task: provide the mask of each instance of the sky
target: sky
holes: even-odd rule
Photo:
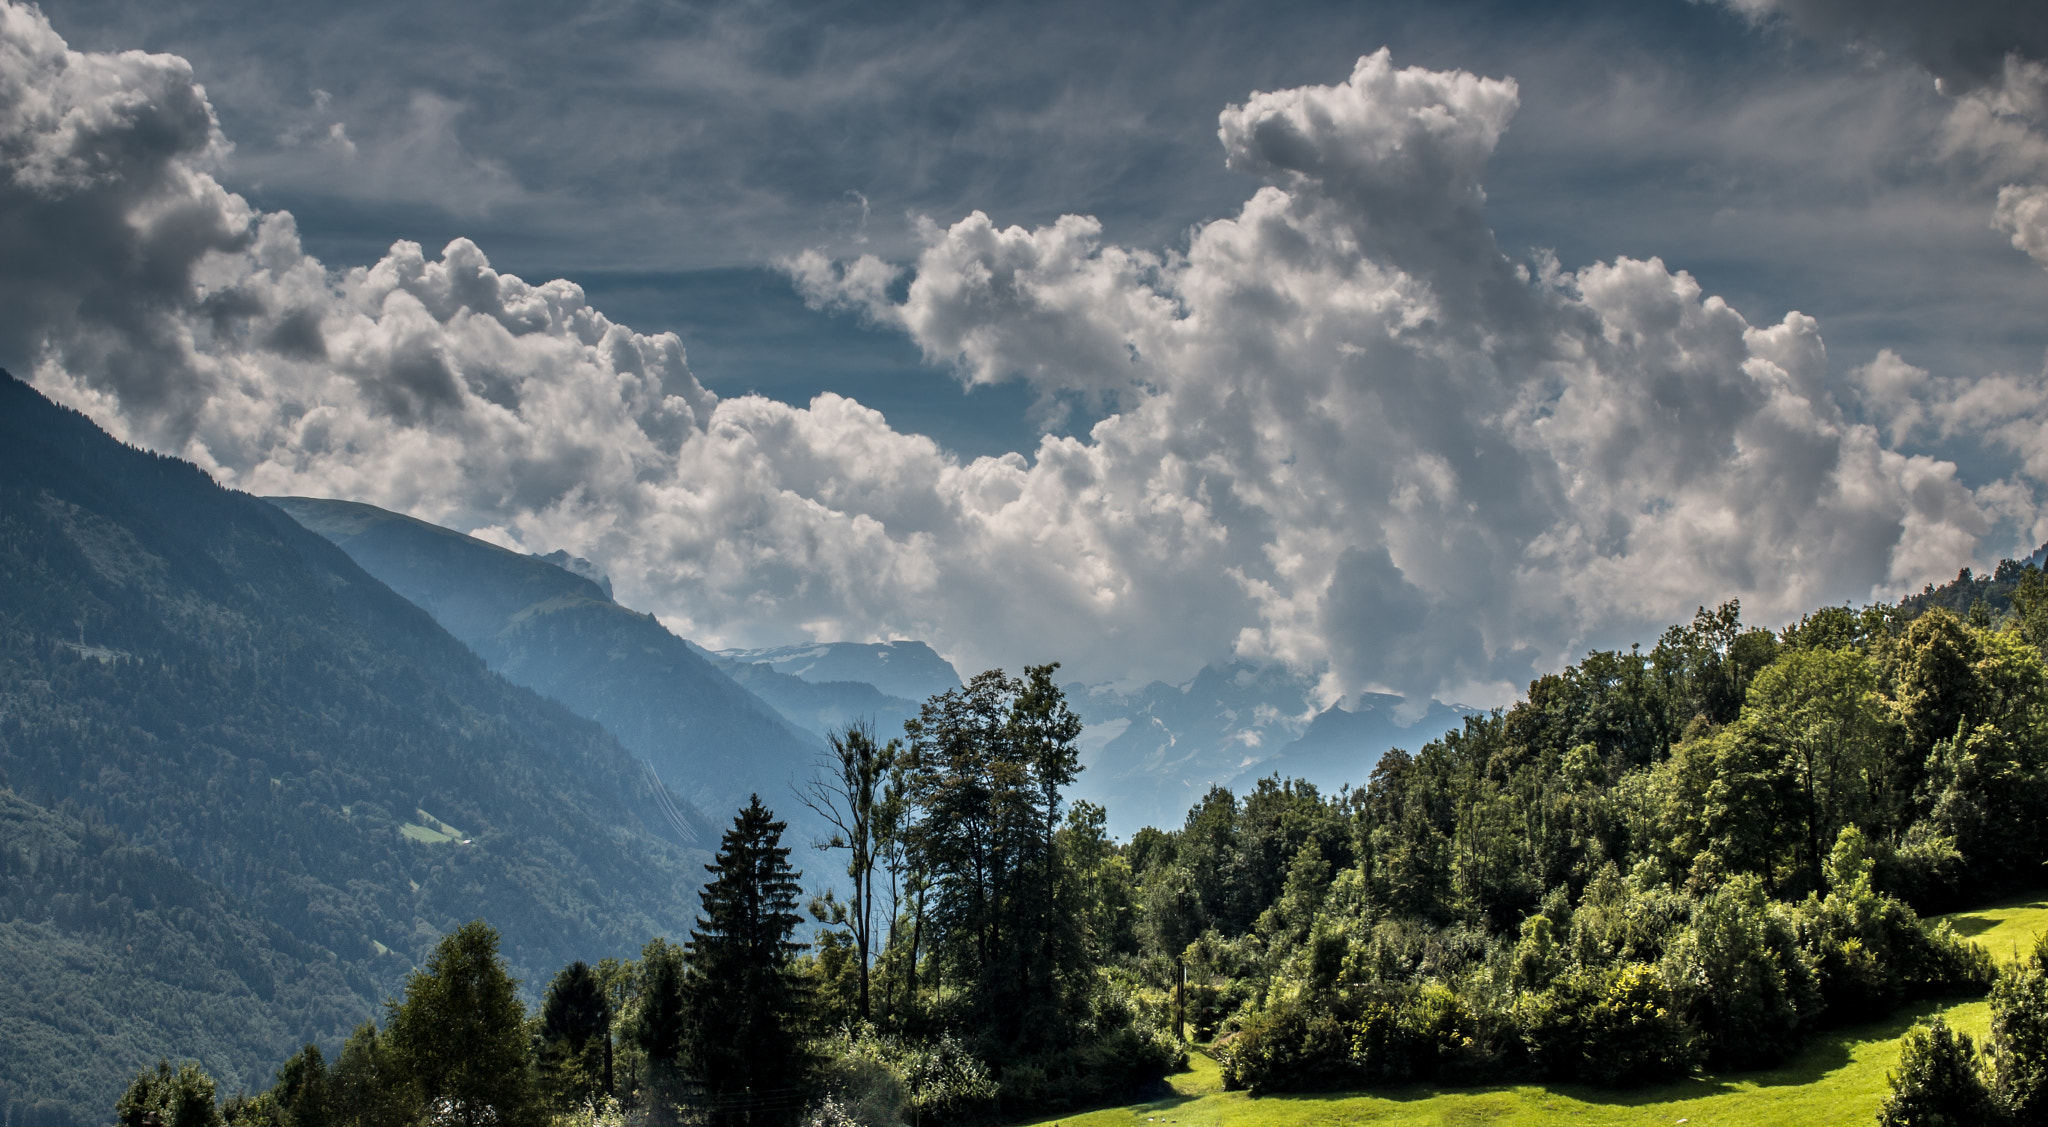
[[[1084,681],[1181,680],[1211,661],[1280,662],[1318,679],[1323,703],[1364,690],[1494,705],[1593,646],[1629,645],[1730,597],[1771,627],[1823,603],[1888,598],[2048,541],[2048,9],[2026,3],[1786,0],[1328,4],[662,3],[293,5],[0,2],[0,364],[134,443],[190,458],[236,489],[362,499],[531,551],[569,550],[606,568],[623,600],[710,647],[923,638],[965,670],[1057,659]]]

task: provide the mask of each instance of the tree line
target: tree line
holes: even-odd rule
[[[684,943],[652,939],[637,959],[571,963],[552,979],[537,1013],[526,1013],[490,926],[478,920],[446,936],[377,1023],[360,1026],[330,1060],[313,1044],[285,1063],[269,1091],[222,1100],[198,1066],[162,1064],[135,1077],[119,1108],[123,1127],[398,1127],[429,1121],[451,1127],[534,1127],[562,1114],[597,1121],[779,1125],[810,1115],[869,1123],[941,1120],[1047,1098],[1058,1088],[1069,1102],[1122,1091],[1163,1074],[1183,1052],[1103,969],[1114,952],[1098,935],[1100,919],[1125,904],[1100,874],[1117,857],[1098,807],[1068,808],[1062,796],[1080,770],[1075,742],[1082,729],[1045,664],[1015,677],[993,670],[927,702],[902,739],[881,740],[858,724],[831,739],[831,754],[800,794],[838,831],[818,846],[844,854],[853,892],[803,903],[785,826],[756,796],[725,833],[700,898],[702,911]],[[814,945],[796,941],[806,906],[819,927]]]
[[[800,795],[833,829],[823,842],[850,889],[814,900],[809,950],[794,943],[801,913],[780,827],[756,801],[726,834],[697,932],[681,947],[654,940],[636,961],[567,968],[523,1029],[536,1112],[887,1127],[1108,1099],[1161,1076],[1198,1043],[1222,1062],[1226,1084],[1260,1093],[1413,1081],[1556,1080],[1622,1084],[1782,1062],[1817,1028],[1878,1016],[1911,999],[1992,991],[1997,1015],[1988,1057],[1942,1028],[1915,1035],[1887,1121],[1908,1124],[1936,1080],[2029,1123],[2047,1112],[2048,950],[2008,968],[1925,913],[2034,885],[2048,857],[2048,578],[2017,566],[2000,570],[2003,602],[1822,608],[1779,632],[1747,628],[1732,601],[1667,631],[1652,648],[1599,652],[1531,684],[1527,697],[1422,747],[1383,755],[1363,786],[1326,795],[1305,781],[1268,778],[1241,795],[1216,787],[1178,825],[1112,841],[1101,808],[1062,798],[1078,772],[1078,724],[1047,666],[983,674],[927,702],[899,739],[849,727]],[[396,1063],[412,986],[381,1033],[359,1030],[328,1074],[330,1091],[378,1045]],[[351,1111],[302,1124],[287,1107],[294,1058],[270,1095],[280,1127],[384,1127]],[[406,1098],[438,1119],[469,1105],[416,1079]],[[136,1081],[176,1091],[180,1074],[165,1067]],[[720,923],[745,905],[753,931]]]

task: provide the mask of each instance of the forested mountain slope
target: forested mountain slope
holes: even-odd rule
[[[501,929],[510,966],[532,986],[569,959],[627,952],[687,928],[711,827],[660,791],[643,766],[596,725],[500,678],[430,618],[268,503],[220,488],[191,464],[130,449],[10,377],[0,375],[0,790],[0,862],[8,876],[0,911],[0,962],[15,975],[0,1050],[0,1097],[18,1124],[38,1107],[45,1121],[100,1121],[137,1061],[200,1052],[229,1086],[262,1081],[303,1037],[331,1042],[393,990],[445,930],[482,916]]]
[[[1901,599],[1899,605],[1902,614],[1915,615],[1937,608],[1946,609],[1981,626],[2012,613],[2014,595],[2023,576],[2030,566],[2037,571],[2048,557],[2048,543],[2024,560],[2005,559],[1989,574],[1978,575],[1969,568],[1963,568],[1954,579],[1938,587],[1929,584],[1920,592]]]
[[[0,1103],[14,1127],[53,1127],[106,1121],[109,1084],[168,1055],[195,1058],[222,1076],[254,1081],[300,1036],[344,1027],[366,1015],[379,995],[372,968],[351,965],[265,921],[157,850],[135,846],[109,827],[35,805],[0,789],[0,1016]]]
[[[653,764],[664,782],[705,809],[722,812],[742,806],[754,791],[781,805],[791,782],[809,771],[823,744],[797,728],[654,619],[616,604],[591,580],[540,558],[522,555],[444,528],[360,503],[304,498],[275,498],[274,502],[308,528],[333,541],[362,568],[423,609],[506,679],[549,696],[605,726],[624,746]]]

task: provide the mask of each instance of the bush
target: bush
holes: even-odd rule
[[[1801,949],[1815,969],[1827,1017],[1835,1022],[1873,1018],[1888,1012],[1903,999],[1978,992],[1990,987],[1997,971],[1989,953],[1955,933],[1945,922],[1926,930],[1911,908],[1897,898],[1874,891],[1871,863],[1861,858],[1862,835],[1851,826],[1843,830],[1829,865],[1833,887],[1825,898],[1813,896],[1799,907],[1796,924]]]
[[[1277,1091],[1323,1090],[1355,1085],[1362,1079],[1353,1061],[1353,1034],[1330,1009],[1290,999],[1278,1003],[1247,1020],[1242,1030],[1219,1055],[1225,1089],[1246,1090],[1256,1095]]]
[[[1914,1027],[1905,1038],[1897,1074],[1888,1074],[1891,1091],[1881,1106],[1878,1119],[1880,1127],[1976,1127],[2007,1122],[2005,1114],[1977,1073],[1975,1050],[1968,1035],[1953,1032],[1938,1017],[1930,1027]]]
[[[1186,1052],[1169,1033],[1133,1023],[1123,1023],[1069,1050],[1038,1055],[1005,1064],[999,1081],[1002,1105],[1011,1109],[1057,1109],[1128,1098],[1163,1078],[1166,1073],[1185,1064]]]
[[[866,1127],[895,1127],[909,1119],[936,1120],[968,1118],[994,1109],[999,1090],[988,1066],[949,1035],[919,1044],[880,1034],[871,1024],[837,1037],[819,1078],[834,1106],[830,1114],[844,1116]],[[812,1110],[825,1114],[822,1103]]]
[[[2018,1122],[2030,1124],[2048,1122],[2048,934],[2038,938],[2029,960],[2007,967],[1990,993],[1992,1058],[1995,1062],[1994,1091]]]
[[[1676,1012],[1671,993],[1654,966],[1636,963],[1614,968],[1580,968],[1561,976],[1551,989],[1530,998],[1518,1009],[1531,1057],[1548,1077],[1565,1080],[1578,1080],[1605,1085],[1632,1085],[1684,1075],[1697,1061],[1697,1034]]]
[[[1802,1044],[1807,1020],[1822,1008],[1816,976],[1799,949],[1793,929],[1765,897],[1759,880],[1744,874],[1697,902],[1691,924],[1669,947],[1660,967],[1663,980],[1672,986],[1677,1011],[1702,1034],[1702,1045],[1710,1061],[1723,1067],[1753,1067],[1779,1062]]]
[[[1226,1087],[1256,1093],[1321,1090],[1371,1084],[1393,1084],[1434,1077],[1442,1073],[1473,1074],[1496,1062],[1477,1036],[1475,1017],[1457,993],[1441,983],[1426,983],[1418,987],[1380,987],[1344,993],[1330,1000],[1285,999],[1247,1020],[1242,1031],[1218,1051]]]
[[[860,1035],[846,1039],[821,1072],[820,1081],[827,1095],[813,1111],[825,1117],[842,1116],[864,1127],[900,1127],[910,1106],[910,1093],[901,1072],[893,1065],[871,1026]]]

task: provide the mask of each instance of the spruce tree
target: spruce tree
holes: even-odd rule
[[[685,1049],[689,1035],[682,948],[656,937],[644,947],[640,964],[638,1001],[625,1034],[641,1051],[646,1061],[647,1075],[642,1093],[656,1125],[673,1124],[677,1106],[685,1101],[687,1083],[683,1074]]]
[[[684,1053],[688,1072],[702,1088],[707,1112],[715,1123],[760,1125],[794,1122],[806,1099],[808,1065],[804,1045],[808,998],[791,960],[802,947],[791,938],[798,923],[799,874],[788,864],[789,849],[779,843],[786,824],[776,820],[755,794],[723,837],[714,865],[706,866],[713,878],[700,894],[704,912],[686,945],[685,999],[691,1030]]]
[[[541,1076],[557,1103],[575,1110],[613,1092],[609,1005],[600,982],[588,964],[579,960],[568,965],[552,982],[543,1003],[539,1050]]]

